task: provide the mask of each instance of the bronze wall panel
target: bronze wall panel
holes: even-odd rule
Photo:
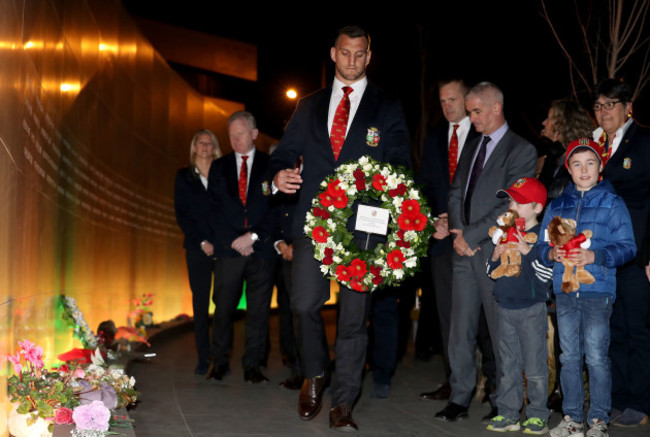
[[[61,293],[74,297],[94,330],[100,321],[111,318],[119,325],[126,324],[126,315],[133,308],[130,300],[146,292],[155,293],[153,309],[155,320],[162,321],[192,310],[180,232],[176,225],[173,210],[173,182],[177,168],[187,165],[189,142],[194,131],[206,127],[217,133],[223,149],[229,149],[225,128],[227,116],[242,105],[203,98],[174,73],[140,33],[118,1],[92,0],[22,1],[0,0],[0,206],[0,357],[16,349],[16,341],[28,338],[43,346],[51,364],[56,354],[80,345],[67,330],[56,327],[55,301]],[[3,360],[0,366],[0,392],[3,396],[9,368]],[[0,436],[6,434],[4,414],[0,414]],[[0,413],[8,406],[0,399]]]

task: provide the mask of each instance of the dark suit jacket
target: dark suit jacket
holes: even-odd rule
[[[507,209],[508,200],[497,198],[496,194],[498,190],[507,188],[520,177],[535,177],[537,155],[536,150],[531,144],[508,129],[485,164],[474,190],[471,201],[471,215],[469,223],[465,223],[464,201],[465,189],[469,179],[473,158],[482,137],[478,137],[466,144],[461,154],[455,176],[450,189],[448,206],[449,222],[450,228],[463,229],[463,235],[470,248],[474,249],[482,243],[489,239],[488,230],[490,226],[495,225],[497,217]],[[486,257],[490,254],[482,254]]]
[[[416,178],[417,183],[422,185],[422,192],[430,205],[432,217],[448,211],[448,196],[450,188],[449,176],[448,137],[449,123],[445,122],[431,129],[428,133],[424,143],[420,170]],[[429,255],[434,256],[443,253],[445,245],[451,244],[451,237],[440,240],[432,240]],[[479,135],[471,124],[465,143],[466,146]]]
[[[327,126],[329,105],[332,87],[325,88],[301,100],[276,150],[271,157],[270,179],[281,169],[292,168],[298,156],[303,155],[302,185],[299,192],[293,225],[293,237],[304,235],[303,227],[306,213],[321,183],[327,175],[333,174],[337,166],[365,155],[369,156],[376,160],[397,165],[410,166],[410,154],[407,129],[400,105],[386,96],[376,87],[368,83],[338,159],[334,159]],[[378,129],[379,139],[378,144],[369,145],[366,138],[370,128]]]
[[[213,205],[208,192],[204,187],[198,175],[195,171],[194,167],[188,167],[178,170],[175,181],[174,199],[175,213],[178,224],[185,236],[183,247],[188,250],[201,251],[200,243],[205,240],[214,244],[215,240],[212,230],[209,224],[209,218],[212,213],[211,209]]]
[[[648,232],[650,209],[650,130],[644,128],[633,122],[627,130],[616,152],[606,164],[603,173],[603,177],[611,182],[617,194],[622,197],[629,211],[634,231],[635,242],[638,248],[641,248]],[[643,252],[639,251],[637,257],[643,257]]]
[[[214,213],[210,222],[216,237],[215,252],[216,257],[236,257],[241,255],[230,247],[232,242],[240,236],[248,232],[258,233],[259,239],[253,244],[254,257],[273,258],[276,254],[272,246],[277,236],[277,212],[270,204],[271,194],[271,188],[270,181],[265,178],[268,170],[269,156],[263,152],[256,150],[250,174],[246,205],[242,204],[239,194],[236,159],[235,154],[231,153],[213,162],[209,175],[209,189],[214,205]]]

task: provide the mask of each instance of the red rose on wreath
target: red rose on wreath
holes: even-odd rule
[[[324,220],[327,220],[330,216],[329,212],[325,209],[323,208],[315,207],[313,213],[315,217],[320,217]]]
[[[320,243],[324,243],[327,242],[327,239],[329,235],[327,231],[324,227],[320,226],[318,226],[313,229],[312,236],[314,240]]]
[[[388,254],[387,259],[387,265],[393,269],[403,269],[403,263],[406,259],[403,253],[398,248]]]
[[[352,261],[350,265],[349,269],[351,276],[354,276],[359,278],[364,276],[365,275],[367,271],[366,262],[362,260],[357,258]]]
[[[378,285],[382,283],[383,279],[381,275],[381,268],[374,265],[370,267],[370,270],[374,277],[372,280],[373,284]]]
[[[386,179],[383,175],[379,174],[375,174],[373,177],[373,181],[372,185],[375,189],[379,191],[383,191],[386,184]]]
[[[352,289],[356,291],[363,292],[367,291],[367,286],[362,282],[360,278],[354,277],[353,277],[350,284]]]

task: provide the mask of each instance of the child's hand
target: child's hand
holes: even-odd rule
[[[531,247],[528,244],[524,239],[523,235],[520,232],[518,228],[516,236],[518,241],[517,246],[517,248],[521,254],[525,256],[526,255],[531,251]]]
[[[572,262],[577,266],[583,266],[591,264],[595,261],[595,255],[593,251],[588,249],[575,248],[570,251],[567,257]]]
[[[550,250],[548,255],[549,259],[557,262],[561,262],[563,258],[567,257],[566,256],[566,252],[565,250],[555,247]]]
[[[497,244],[495,247],[491,258],[492,262],[496,262],[506,250],[506,244]]]

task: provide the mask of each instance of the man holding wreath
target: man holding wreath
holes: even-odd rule
[[[301,100],[271,160],[270,167],[274,175],[274,187],[285,193],[297,193],[298,199],[293,226],[295,236],[301,235],[294,240],[294,263],[291,302],[305,379],[299,397],[299,417],[305,421],[315,417],[321,409],[322,395],[328,381],[329,353],[321,311],[330,294],[329,280],[321,273],[311,242],[304,234],[305,216],[322,181],[340,165],[367,155],[380,162],[409,166],[410,162],[407,128],[400,105],[386,96],[376,87],[367,81],[366,68],[371,58],[369,35],[357,25],[341,28],[329,53],[335,65],[334,84]],[[369,293],[361,293],[342,286],[339,295],[339,314],[335,349],[336,369],[332,384],[332,405],[329,418],[331,428],[340,431],[352,431],[358,429],[350,412],[360,391],[367,344],[367,318],[371,300]],[[292,168],[299,155],[303,155],[303,172]]]

